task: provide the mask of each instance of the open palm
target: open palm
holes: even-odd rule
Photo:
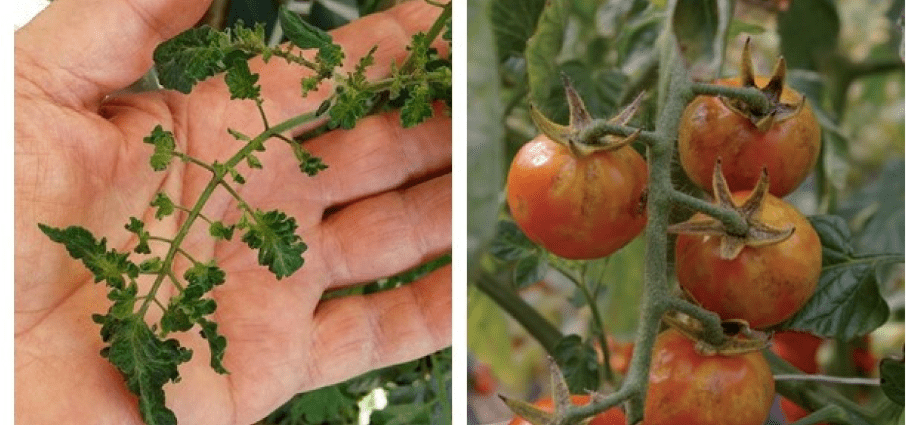
[[[137,241],[123,227],[129,216],[139,217],[153,235],[172,237],[181,223],[179,214],[158,221],[148,203],[161,191],[181,205],[191,206],[212,174],[195,166],[176,163],[165,172],[153,172],[148,164],[151,146],[140,142],[157,123],[176,134],[178,149],[207,163],[225,160],[242,146],[225,131],[228,127],[254,136],[264,129],[253,102],[230,100],[221,77],[201,83],[189,96],[170,91],[110,95],[145,73],[155,45],[194,23],[208,5],[206,0],[58,0],[16,35],[15,90],[15,327],[16,417],[22,423],[138,423],[137,405],[116,369],[98,354],[103,345],[90,315],[106,310],[105,287],[92,283],[92,275],[38,230],[37,222],[59,227],[78,224],[107,239],[110,247],[129,251]],[[265,169],[246,173],[247,185],[236,188],[244,200],[262,210],[279,209],[298,220],[298,233],[308,245],[303,268],[282,281],[256,262],[256,254],[238,240],[217,243],[202,226],[193,228],[182,248],[201,261],[213,258],[227,273],[226,282],[212,293],[219,306],[213,318],[229,342],[223,365],[231,372],[220,376],[210,369],[207,343],[194,333],[177,337],[196,354],[180,367],[181,383],[166,385],[167,404],[184,424],[252,424],[296,393],[346,379],[367,370],[415,358],[448,345],[450,337],[450,267],[442,268],[413,284],[380,294],[319,301],[324,290],[373,280],[400,272],[446,252],[450,244],[450,119],[440,115],[413,129],[400,129],[398,116],[384,114],[360,120],[354,130],[329,132],[303,146],[330,166],[313,178],[301,173],[287,145],[269,143],[259,158]],[[410,36],[429,27],[439,9],[416,1],[358,21],[332,34],[346,50],[346,66],[378,44],[371,78],[384,76],[393,60],[401,60]],[[257,58],[250,65],[259,74],[269,123],[315,109],[327,86],[314,98],[302,99],[298,89],[303,70],[273,59],[267,65]],[[239,216],[236,199],[219,187],[202,212],[208,218],[233,223]],[[168,246],[150,242],[155,254],[162,254]],[[164,285],[157,297],[165,302],[171,295]]]

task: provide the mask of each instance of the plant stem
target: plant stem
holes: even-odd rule
[[[488,296],[506,312],[518,322],[538,341],[545,351],[551,352],[563,337],[562,333],[552,324],[547,321],[543,316],[532,307],[521,299],[517,294],[511,291],[507,284],[498,281],[486,273],[479,273],[478,276],[473,277],[472,281],[476,287]]]
[[[695,211],[701,212],[721,221],[725,226],[727,232],[731,234],[740,235],[746,234],[748,230],[748,225],[742,216],[735,211],[724,208],[710,202],[676,190],[670,190],[670,199]]]
[[[734,87],[715,84],[699,83],[691,83],[690,87],[694,95],[723,96],[744,101],[751,106],[753,111],[762,113],[770,109],[770,103],[766,96],[757,87]]]
[[[715,346],[718,346],[725,342],[726,337],[721,326],[721,318],[716,314],[692,303],[676,297],[670,297],[670,308],[688,315],[700,321],[704,328],[703,338],[705,342]]]
[[[874,413],[869,411],[864,407],[850,400],[832,389],[825,386],[819,386],[808,380],[794,380],[783,379],[775,381],[776,391],[801,406],[808,408],[835,404],[846,411],[848,417],[855,417],[863,422],[859,423],[871,423]],[[799,373],[799,370],[768,349],[762,351],[772,371],[779,376]]]
[[[843,377],[813,374],[802,375],[804,374],[779,374],[774,376],[774,380],[779,381],[808,381],[832,384],[856,385],[873,386],[879,386],[881,381],[877,378]]]
[[[605,135],[612,135],[622,137],[626,137],[631,135],[640,129],[627,126],[619,125],[614,125],[602,120],[596,120],[582,131],[581,136],[582,141],[587,144],[591,144],[595,140]],[[662,134],[655,132],[641,131],[637,137],[637,141],[646,145],[655,145],[664,143],[665,139]]]
[[[440,34],[446,25],[447,21],[451,18],[452,2],[449,2],[444,5],[441,12],[424,37],[424,45],[431,46],[438,34]],[[412,71],[411,67],[414,65],[412,59],[406,61],[400,69],[400,74],[405,74]]]
[[[636,423],[643,415],[651,363],[651,355],[662,315],[667,311],[669,296],[667,270],[667,234],[672,186],[671,181],[671,164],[674,146],[683,109],[694,95],[688,86],[690,79],[682,65],[676,65],[670,68],[669,90],[661,95],[667,96],[656,125],[656,132],[661,135],[661,142],[648,146],[649,180],[648,219],[646,235],[645,281],[640,309],[640,315],[633,356],[623,386],[635,386],[638,393],[627,402],[627,412],[629,423]]]
[[[604,374],[606,374],[606,378],[612,381],[614,375],[609,360],[609,350],[606,339],[606,334],[601,315],[597,305],[596,296],[587,287],[584,281],[584,273],[581,274],[582,279],[578,279],[566,270],[560,268],[556,268],[563,274],[581,291],[585,298],[586,303],[589,307],[594,323],[598,330],[600,347],[602,352],[604,368]]]

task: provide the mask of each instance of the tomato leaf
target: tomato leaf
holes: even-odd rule
[[[279,22],[284,33],[294,45],[303,49],[318,49],[316,59],[320,68],[318,72],[323,76],[329,75],[335,67],[340,66],[344,57],[344,52],[340,46],[334,43],[332,37],[323,30],[308,23],[295,13],[283,8],[279,16]]]
[[[258,263],[269,268],[275,275],[277,279],[291,275],[302,266],[304,262],[302,255],[308,247],[295,232],[297,225],[293,218],[278,210],[274,210],[267,212],[256,210],[254,214],[254,221],[246,221],[240,226],[248,229],[241,239],[251,248],[258,248]]]
[[[136,247],[134,248],[134,252],[140,254],[147,254],[151,253],[149,245],[149,240],[150,236],[149,232],[144,229],[144,223],[135,217],[130,217],[129,223],[125,225],[126,230],[136,234],[138,237],[138,241]]]
[[[881,388],[887,397],[901,406],[905,406],[905,358],[898,359],[886,358],[880,361]]]
[[[154,146],[154,152],[150,158],[150,165],[156,171],[161,171],[166,169],[174,156],[175,146],[175,139],[171,132],[163,130],[162,125],[157,125],[148,136],[144,137],[143,142]]]
[[[72,258],[82,261],[86,268],[94,274],[94,282],[105,281],[107,286],[118,289],[122,289],[126,287],[125,277],[133,281],[139,274],[140,268],[128,259],[129,254],[106,249],[107,242],[105,237],[97,241],[90,231],[78,226],[70,226],[64,229],[55,228],[39,223],[40,230],[48,236],[52,241],[63,244]]]
[[[174,212],[175,208],[174,204],[168,196],[161,192],[158,192],[155,196],[151,202],[149,206],[156,207],[155,218],[159,220],[165,217],[170,215]]]
[[[780,47],[789,68],[819,70],[826,59],[833,54],[837,47],[840,29],[840,21],[835,2],[831,0],[798,0],[791,2],[789,9],[779,14],[777,18],[777,31],[780,36]]]
[[[197,322],[201,328],[199,335],[203,338],[207,340],[210,351],[210,365],[214,371],[220,374],[228,374],[229,372],[223,366],[222,361],[227,345],[227,339],[217,331],[217,323],[200,317]]]
[[[871,183],[854,194],[841,206],[839,214],[855,225],[856,235],[854,242],[861,251],[876,253],[905,253],[905,160],[897,159],[886,163],[880,175]]]
[[[189,330],[194,324],[205,316],[213,313],[217,306],[215,300],[203,298],[205,294],[216,286],[225,282],[225,272],[213,263],[207,264],[197,263],[186,271],[183,276],[187,283],[184,290],[172,298],[160,321],[162,332],[185,331]]]
[[[718,77],[724,57],[726,40],[732,13],[732,3],[726,0],[677,0],[674,4],[671,17],[672,30],[677,40],[680,50],[692,77],[701,80],[710,80]]]
[[[229,35],[206,26],[202,26],[184,31],[175,37],[161,44],[155,49],[153,56],[159,81],[165,88],[177,90],[187,94],[195,84],[226,69],[224,59],[230,48],[230,39]]]
[[[300,394],[290,401],[290,405],[285,423],[293,424],[297,423],[310,424],[337,423],[344,419],[353,419],[357,424],[356,400],[346,395],[339,386],[328,386],[319,389]],[[281,422],[269,422],[273,423],[283,423]]]
[[[219,239],[230,240],[232,236],[235,229],[235,225],[226,226],[222,222],[218,221],[213,221],[209,226],[209,233],[213,238]]]
[[[321,29],[312,25],[304,20],[297,14],[287,9],[282,9],[279,14],[279,22],[284,33],[294,45],[303,49],[319,48],[326,45],[334,43],[332,37],[327,33]]]
[[[499,259],[513,264],[513,282],[517,288],[522,288],[530,285],[542,279],[548,270],[548,266],[542,249],[535,245],[519,228],[514,222],[508,220],[499,222],[496,236],[489,247],[491,253]]]
[[[228,55],[226,60],[229,64],[228,70],[224,77],[225,82],[230,92],[230,99],[251,99],[256,100],[260,98],[260,86],[255,84],[259,80],[259,75],[251,72],[247,62],[248,56],[240,51],[235,51]]]
[[[539,249],[520,229],[514,221],[504,220],[498,223],[496,235],[492,242],[490,249],[491,254],[504,261],[514,261],[534,255]]]
[[[512,55],[522,55],[526,47],[527,41],[533,33],[545,4],[546,0],[501,0],[491,2],[491,20],[498,60],[502,62]]]
[[[331,128],[337,128],[350,129],[354,127],[358,119],[364,116],[370,108],[373,93],[351,85],[347,85],[337,87],[336,96],[336,101],[330,107],[328,111],[329,117],[329,124]]]
[[[310,176],[314,176],[323,170],[328,168],[328,165],[323,162],[321,158],[314,156],[304,149],[301,144],[296,142],[290,144],[296,159],[298,160],[300,171]]]
[[[178,366],[191,359],[192,352],[180,346],[176,339],[159,339],[140,316],[132,316],[122,319],[116,318],[110,315],[95,315],[92,320],[102,325],[102,339],[109,345],[101,350],[101,355],[106,358],[121,372],[130,391],[138,397],[138,403],[141,415],[147,424],[177,424],[177,418],[165,405],[165,394],[162,387],[169,381],[177,382],[179,378]]]
[[[467,185],[467,225],[468,231],[467,242],[470,273],[479,265],[478,252],[487,245],[497,227],[498,212],[502,203],[501,192],[507,170],[504,164],[506,153],[505,130],[499,117],[504,115],[500,96],[495,96],[501,88],[496,51],[492,48],[498,41],[493,38],[493,29],[488,18],[489,2],[469,2],[468,42],[481,48],[469,49],[467,88],[470,104],[475,104],[476,108],[468,108],[467,129],[467,166],[470,180],[477,183]],[[493,4],[503,2],[492,0]]]
[[[815,293],[802,309],[782,325],[783,328],[805,331],[821,336],[832,337],[847,341],[857,336],[867,334],[885,322],[889,316],[889,306],[879,292],[879,283],[877,277],[877,269],[897,261],[903,261],[903,257],[896,255],[861,255],[854,253],[850,243],[851,237],[850,231],[843,219],[836,216],[814,216],[809,218],[822,242],[822,273]]]
[[[558,364],[563,373],[567,384],[572,394],[585,394],[589,391],[597,390],[599,383],[599,370],[597,356],[595,349],[591,344],[582,341],[579,335],[566,335],[552,350],[551,354]]]
[[[401,127],[407,128],[412,127],[422,122],[426,119],[433,116],[433,109],[431,103],[432,97],[429,85],[423,82],[411,88],[409,94],[409,98],[400,110]]]
[[[625,91],[630,79],[618,69],[609,69],[593,70],[581,61],[568,61],[559,66],[560,71],[566,74],[571,80],[576,90],[581,96],[589,112],[594,116],[601,118],[610,117],[616,114],[624,99]],[[564,97],[564,89],[560,79],[558,77],[551,88],[552,96]]]
[[[532,255],[521,259],[516,263],[513,272],[513,279],[514,283],[517,288],[523,288],[539,281],[543,279],[548,271],[548,267],[546,262],[540,255]]]
[[[564,33],[571,9],[569,2],[563,1],[548,2],[541,13],[536,29],[533,35],[528,41],[524,52],[526,64],[529,89],[529,97],[535,106],[547,117],[555,122],[564,122],[567,117],[567,108],[564,101],[560,101],[561,97],[553,97],[552,87],[560,85],[560,75],[556,60],[562,46]]]

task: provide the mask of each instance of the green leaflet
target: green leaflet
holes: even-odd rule
[[[109,316],[95,315],[94,321],[102,325],[103,341],[109,344],[100,354],[111,362],[122,374],[131,392],[138,396],[138,402],[142,418],[147,424],[170,425],[178,423],[176,417],[165,405],[165,394],[162,387],[168,382],[175,382],[179,379],[178,366],[191,359],[192,352],[180,346],[176,339],[159,339],[139,316],[130,316],[124,319],[120,319]]]
[[[128,259],[128,253],[121,253],[115,250],[106,250],[106,238],[96,241],[94,236],[86,229],[78,226],[71,226],[64,229],[55,228],[39,223],[40,230],[48,236],[52,241],[64,244],[68,252],[72,258],[79,260],[93,273],[95,282],[105,281],[107,285],[115,288],[122,289],[126,286],[125,276],[132,280],[139,275],[139,267]]]
[[[165,88],[177,90],[183,93],[190,93],[192,87],[197,83],[226,69],[224,59],[231,47],[230,38],[228,34],[217,31],[209,27],[200,27],[190,29],[163,43],[154,50],[154,61],[160,82]]]
[[[258,249],[258,263],[269,268],[279,280],[283,277],[290,276],[303,265],[302,253],[306,251],[307,247],[295,232],[297,225],[293,218],[278,210],[263,212],[256,209],[254,221],[247,221],[239,226],[248,229],[241,239],[251,248]]]
[[[154,146],[154,152],[150,159],[150,165],[156,171],[161,171],[166,169],[174,156],[175,148],[175,140],[174,136],[171,132],[163,130],[162,125],[157,125],[152,131],[150,135],[146,136],[143,140],[143,142]]]
[[[433,109],[431,105],[432,96],[428,84],[422,83],[412,88],[410,92],[409,98],[400,111],[401,125],[406,128],[414,126],[433,116]]]
[[[224,78],[231,95],[231,99],[245,99],[260,100],[260,86],[254,84],[259,80],[259,75],[251,72],[248,65],[248,56],[240,51],[234,51],[226,58],[229,66]]]
[[[577,394],[585,394],[589,391],[597,390],[599,383],[599,365],[596,351],[592,344],[582,341],[578,335],[571,334],[564,337],[552,350],[552,356],[558,364],[572,393]]]
[[[303,49],[318,49],[316,59],[320,75],[330,75],[334,68],[341,65],[344,58],[344,51],[340,46],[334,43],[330,35],[324,31],[308,23],[296,14],[286,9],[282,9],[279,16],[282,29],[284,33],[294,45]]]

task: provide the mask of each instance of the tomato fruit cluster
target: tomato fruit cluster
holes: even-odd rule
[[[514,158],[508,175],[507,194],[510,213],[523,232],[532,240],[558,256],[571,259],[588,259],[604,257],[616,251],[641,233],[646,223],[643,193],[647,184],[647,167],[642,157],[630,145],[614,150],[603,150],[584,155],[574,153],[567,147],[544,136],[540,136],[522,147]]]

